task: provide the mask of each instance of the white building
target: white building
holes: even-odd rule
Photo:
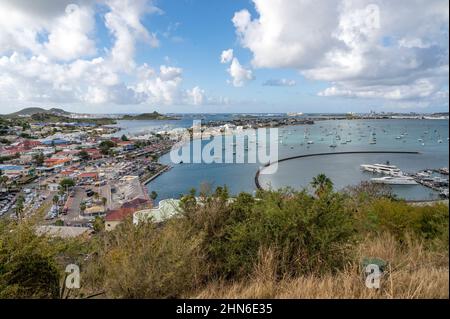
[[[139,222],[143,222],[151,220],[158,223],[166,220],[170,218],[179,213],[180,200],[172,199],[167,199],[160,201],[159,206],[156,208],[135,212],[133,215],[133,224],[137,225]]]

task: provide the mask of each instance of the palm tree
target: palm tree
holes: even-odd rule
[[[87,206],[86,208],[86,203],[82,202],[81,201],[80,206],[81,215],[83,215],[85,210],[86,210]]]
[[[54,205],[58,204],[59,200],[59,196],[58,195],[54,195],[53,200],[52,200]]]
[[[331,191],[333,188],[333,182],[324,174],[320,174],[313,178],[311,185],[315,190],[315,194],[319,197],[325,193]]]
[[[103,197],[102,198],[102,203],[105,208],[107,203],[107,198]]]

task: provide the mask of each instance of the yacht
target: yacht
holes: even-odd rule
[[[386,184],[395,185],[415,185],[419,184],[411,177],[407,176],[384,176],[386,177],[377,178],[373,178],[372,177],[371,182],[376,183]]]
[[[395,166],[394,165],[378,164],[362,164],[364,165],[360,165],[360,166],[362,170],[374,173],[378,173],[386,175],[397,175],[401,174],[401,170]]]

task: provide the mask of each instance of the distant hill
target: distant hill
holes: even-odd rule
[[[170,117],[159,113],[155,111],[152,113],[145,113],[137,115],[126,115],[121,118],[124,120],[169,120],[178,119],[174,117]]]
[[[36,107],[32,107],[28,108],[25,108],[20,111],[6,115],[4,116],[7,117],[30,117],[36,114],[45,114],[61,116],[67,116],[71,114],[71,113],[59,108],[52,108],[48,110],[42,108]]]

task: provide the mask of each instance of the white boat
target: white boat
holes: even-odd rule
[[[401,170],[395,166],[394,165],[376,164],[362,164],[364,165],[360,165],[361,169],[362,169],[369,172],[382,174],[386,175],[397,176],[401,174]]]
[[[386,177],[377,178],[373,178],[372,177],[371,182],[376,183],[386,184],[395,185],[415,185],[419,184],[411,177],[407,176],[399,176],[395,177],[391,176],[384,176]]]
[[[314,142],[310,140],[310,141],[307,142],[308,145],[314,144]]]

